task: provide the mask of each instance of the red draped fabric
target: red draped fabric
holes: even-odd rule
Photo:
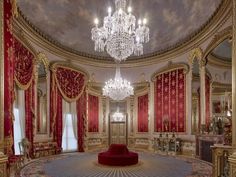
[[[86,129],[85,128],[86,111],[86,104],[87,98],[86,99],[86,94],[85,90],[79,99],[78,99],[76,103],[77,109],[77,114],[78,130],[78,151],[80,152],[84,152],[84,138]]]
[[[3,26],[4,37],[3,35],[4,40],[3,44],[4,50],[4,128],[5,148],[5,152],[8,156],[9,155],[13,154],[13,113],[14,91],[14,73],[13,52],[13,45],[12,24],[12,8],[11,1],[3,1],[3,18],[4,16],[3,22],[4,28]]]
[[[62,133],[63,135],[62,129],[63,131],[62,126],[62,96],[60,94],[57,94],[56,98],[57,97],[56,101],[57,101],[56,113],[55,128],[54,140],[57,142],[58,147],[62,147]]]
[[[50,132],[54,135],[54,139],[57,143],[60,148],[62,145],[62,108],[62,98],[69,102],[76,101],[77,110],[78,126],[78,150],[83,153],[84,149],[84,140],[85,132],[84,134],[85,129],[84,125],[86,114],[86,101],[85,82],[85,75],[71,68],[60,66],[53,66],[53,69],[51,73],[51,77],[50,100],[50,123],[51,121]]]
[[[34,137],[34,122],[33,124],[36,115],[35,114],[34,110],[35,104],[35,95],[34,88],[35,86],[33,81],[29,88],[25,91],[25,133],[26,137],[31,143],[31,154],[32,152]]]
[[[185,118],[185,104],[186,106],[185,99],[185,74],[183,69],[178,69],[176,70],[164,73],[161,74],[156,77],[155,86],[155,122],[156,120],[155,130],[158,132],[162,132],[162,131],[166,132],[171,131],[181,132],[185,132],[186,123]]]
[[[138,99],[138,132],[148,132],[148,94],[144,94],[146,95],[139,96]]]
[[[83,74],[78,71],[73,70],[69,68],[59,67],[57,67],[55,73],[55,78],[57,85],[58,88],[65,99],[70,102],[72,101],[76,101],[80,96],[81,95],[85,85],[85,81],[84,74]]]
[[[91,132],[98,132],[99,130],[99,100],[98,96],[93,96],[95,95],[88,94],[88,131]]]
[[[208,75],[206,75],[205,78],[205,96],[206,100],[205,98],[206,110],[206,125],[207,131],[210,123],[210,79]]]
[[[26,90],[30,85],[34,75],[34,56],[22,43],[15,39],[14,40],[14,62],[15,66],[14,71],[14,78],[17,84],[21,89]]]

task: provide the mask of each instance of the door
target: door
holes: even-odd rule
[[[125,118],[125,121],[112,121],[110,118],[109,129],[109,144],[127,144],[127,122]],[[126,115],[125,117],[127,117]]]

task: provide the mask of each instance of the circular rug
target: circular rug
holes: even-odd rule
[[[113,167],[101,165],[97,163],[97,153],[72,153],[70,154],[65,154],[39,159],[31,162],[24,166],[19,173],[19,176],[24,177],[210,177],[211,175],[212,167],[208,164],[196,159],[190,159],[181,157],[173,156],[163,156],[155,154],[147,153],[139,153],[139,162],[137,165],[121,167]]]

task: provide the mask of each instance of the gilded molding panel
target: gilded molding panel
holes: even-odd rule
[[[210,53],[207,57],[207,64],[220,68],[222,68],[231,69],[232,65],[232,62],[229,62],[221,59],[211,54]]]
[[[230,27],[227,27],[221,31],[219,32],[215,35],[214,36],[213,38],[205,50],[203,56],[203,58],[207,58],[207,57],[212,50],[216,47],[222,42],[226,39],[229,38],[229,39],[232,38],[232,26],[228,26]]]
[[[0,94],[0,152],[3,148],[4,140],[4,106],[4,44],[3,27],[3,0],[0,0],[0,91],[1,89]]]

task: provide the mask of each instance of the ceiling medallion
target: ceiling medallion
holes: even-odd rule
[[[145,18],[141,20],[141,19],[138,20],[137,29],[136,26],[136,19],[134,15],[132,15],[132,8],[128,7],[126,13],[126,7],[127,3],[126,0],[115,0],[115,10],[112,15],[112,9],[110,6],[108,9],[108,15],[104,18],[102,27],[98,27],[99,21],[97,18],[94,20],[95,26],[91,31],[92,35],[92,39],[95,43],[95,51],[103,52],[105,48],[107,52],[111,57],[115,59],[116,62],[120,62],[127,59],[130,55],[134,54],[138,56],[143,54],[143,44],[149,42],[149,29],[146,25],[147,21]]]
[[[120,67],[118,66],[116,67],[116,71],[115,78],[113,79],[111,79],[105,83],[105,85],[103,89],[103,95],[109,97],[114,100],[119,101],[124,99],[129,96],[134,94],[134,90],[129,81],[126,81],[128,80],[122,78],[120,72]]]

